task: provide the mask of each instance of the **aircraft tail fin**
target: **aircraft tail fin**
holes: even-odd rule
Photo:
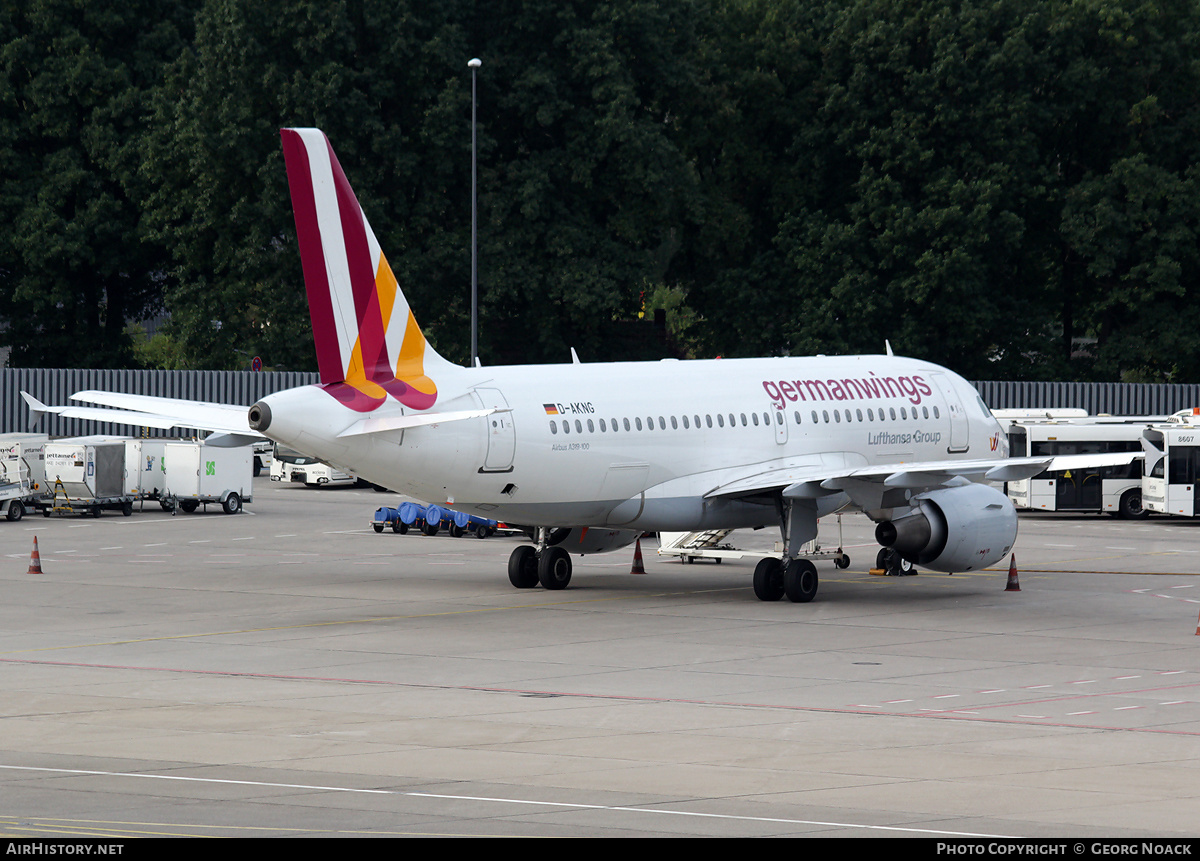
[[[437,386],[430,374],[454,367],[434,351],[423,335],[355,195],[324,133],[317,129],[288,129],[280,130],[322,385],[331,395],[356,410],[369,412],[383,403],[389,393],[407,407],[420,410],[431,408],[437,399]]]

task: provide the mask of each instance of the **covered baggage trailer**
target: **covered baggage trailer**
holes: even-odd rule
[[[196,442],[167,443],[165,450],[165,488],[160,501],[164,509],[194,512],[202,505],[220,504],[225,513],[232,514],[241,511],[244,502],[252,502],[253,456],[252,446],[228,447],[209,446]]]
[[[47,517],[52,513],[81,513],[98,517],[103,510],[117,510],[127,517],[132,514],[134,497],[124,491],[126,438],[95,436],[47,442],[45,448],[45,465],[47,494],[32,503]]]

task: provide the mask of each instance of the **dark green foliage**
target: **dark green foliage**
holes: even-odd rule
[[[16,6],[3,0],[2,35],[0,326],[21,364],[114,364],[129,357],[123,324],[162,305],[171,313],[163,349],[138,352],[200,367],[243,367],[254,354],[280,369],[313,367],[311,339],[277,130],[286,125],[319,125],[329,136],[422,326],[445,356],[467,361],[470,296],[470,57],[479,56],[480,352],[485,362],[566,361],[570,345],[589,361],[639,357],[673,350],[636,318],[647,296],[681,316],[674,348],[705,355],[880,351],[884,343],[979,378],[1194,380],[1200,374],[1198,149],[1200,145],[1198,1],[1012,0],[895,3],[884,0],[515,0],[442,2],[205,0],[198,9],[143,0],[108,10],[65,0]]]
[[[143,230],[140,211],[147,189],[139,149],[146,126],[148,96],[165,67],[191,36],[189,3],[137,0],[116,4],[66,0],[5,0],[0,6],[0,344],[13,346],[13,365],[122,367],[132,357],[125,324],[161,306],[161,292],[166,276],[164,255]]]

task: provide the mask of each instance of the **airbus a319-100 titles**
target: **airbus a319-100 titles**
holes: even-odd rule
[[[882,560],[904,560],[938,571],[963,572],[995,563],[1011,550],[1017,534],[1017,515],[1006,495],[984,482],[1024,478],[1067,458],[1009,458],[1001,429],[968,381],[932,363],[889,355],[468,367],[448,363],[426,340],[326,136],[317,129],[284,129],[281,133],[317,353],[321,383],[271,394],[249,408],[86,391],[74,398],[126,411],[128,424],[208,428],[230,445],[261,435],[390,488],[488,518],[537,525],[535,544],[517,547],[508,563],[513,586],[564,589],[572,577],[571,553],[595,553],[631,544],[643,531],[692,531],[777,525],[783,536],[783,553],[755,568],[754,591],[763,600],[811,601],[818,590],[817,570],[799,551],[816,533],[818,517],[852,505],[876,521]],[[39,409],[115,421],[112,409],[35,405]]]

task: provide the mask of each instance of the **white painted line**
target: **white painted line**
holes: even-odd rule
[[[675,816],[702,819],[763,822],[828,827],[841,827],[854,829],[979,838],[1017,839],[1013,836],[880,825],[866,825],[842,822],[760,817],[675,810],[662,807],[633,807],[507,798],[483,797],[318,785],[295,784],[138,773],[0,765],[0,769],[35,772],[140,779],[153,779],[221,785],[251,786],[364,794],[457,801],[465,801],[579,810],[593,810],[631,813],[658,816]]]

